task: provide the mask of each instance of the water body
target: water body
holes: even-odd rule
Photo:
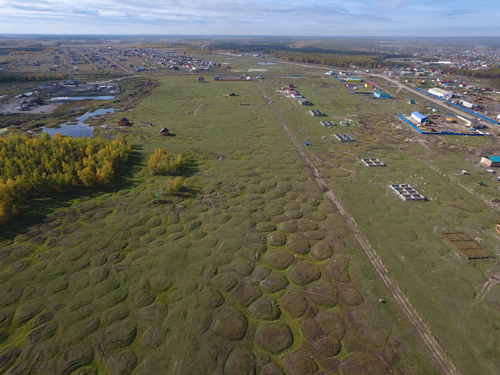
[[[70,125],[67,123],[61,124],[60,128],[50,128],[42,127],[43,132],[48,134],[52,136],[56,133],[60,133],[63,135],[74,137],[88,137],[92,136],[93,128],[90,126],[84,123],[85,120],[101,115],[112,113],[116,110],[114,109],[99,109],[92,112],[88,112],[72,121],[69,122],[73,124],[76,120],[76,124]]]
[[[53,102],[66,101],[70,101],[91,100],[111,100],[115,98],[115,96],[79,96],[75,97],[54,97],[47,100]]]
[[[271,62],[259,62],[261,63],[257,63],[257,65],[265,65],[269,66],[273,65],[277,65],[277,63]]]

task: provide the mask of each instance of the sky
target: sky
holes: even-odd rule
[[[139,0],[0,0],[0,33],[25,34],[71,34],[162,35],[271,35],[294,36],[500,36],[500,5],[498,0],[303,0]]]

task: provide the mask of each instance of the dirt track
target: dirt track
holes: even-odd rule
[[[388,275],[388,271],[385,267],[380,257],[373,248],[358,226],[355,220],[344,208],[339,198],[328,186],[323,178],[310,159],[302,149],[300,144],[281,117],[274,109],[272,105],[272,101],[266,97],[260,88],[257,81],[253,81],[261,96],[280,124],[296,148],[301,158],[311,170],[314,179],[326,196],[337,208],[346,221],[371,263],[375,271],[387,287],[402,313],[411,324],[422,339],[429,350],[429,354],[436,366],[441,370],[443,374],[452,375],[458,375],[460,372],[446,353],[431,331],[429,326],[423,320],[404,293],[399,287],[395,279]]]

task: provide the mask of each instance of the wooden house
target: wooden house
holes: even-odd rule
[[[130,121],[126,118],[125,117],[123,118],[122,119],[118,121],[118,126],[126,126],[130,124]]]

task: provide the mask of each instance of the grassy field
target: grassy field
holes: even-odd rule
[[[334,119],[345,117],[357,119],[357,124],[349,128],[324,128],[303,109],[275,94],[276,106],[289,124],[293,124],[296,118],[300,123],[300,129],[292,126],[298,138],[308,138],[313,146],[305,148],[313,157],[331,186],[340,196],[391,272],[463,372],[472,374],[480,367],[484,373],[496,373],[498,353],[494,348],[500,338],[495,332],[498,315],[495,310],[496,286],[487,294],[481,292],[487,278],[497,272],[498,238],[493,229],[498,219],[498,212],[487,205],[491,199],[498,196],[498,182],[482,168],[478,167],[479,155],[495,147],[495,140],[485,137],[422,137],[391,119],[391,114],[407,105],[403,101],[377,100],[342,94],[343,87],[334,81],[314,83],[307,80],[307,88],[299,90],[315,101],[315,105]],[[482,244],[496,259],[467,261],[439,235],[443,231],[464,232],[473,238],[478,237]],[[427,197],[427,202],[403,202],[388,187],[394,183],[409,183]],[[366,157],[379,158],[388,166],[383,168],[367,168],[359,160]],[[341,143],[328,135],[339,132],[351,134],[357,141]],[[471,176],[459,175],[462,169],[467,170]],[[486,181],[488,186],[478,186],[480,180]],[[271,96],[273,85],[270,81],[268,91]],[[475,195],[470,194],[466,189],[470,189]]]
[[[497,270],[498,239],[492,230],[498,216],[486,203],[497,191],[493,181],[479,188],[477,180],[488,176],[474,164],[480,151],[495,145],[490,138],[421,137],[393,117],[412,108],[402,100],[381,100],[348,93],[339,81],[298,66],[258,66],[255,60],[226,57],[236,71],[265,68],[265,80],[257,82],[218,82],[198,83],[198,75],[157,76],[144,83],[135,78],[124,84],[125,92],[116,101],[105,104],[119,110],[96,123],[114,123],[126,115],[134,125],[120,130],[134,146],[131,163],[116,184],[101,191],[81,192],[34,202],[31,210],[1,229],[0,240],[0,373],[19,374],[258,374],[409,374],[437,374],[422,342],[402,316],[339,212],[323,194],[288,137],[256,89],[258,85],[300,142],[312,144],[304,149],[347,208],[395,278],[463,374],[495,373],[498,361],[498,284],[482,295],[483,283]],[[147,160],[157,147],[175,155],[183,151],[190,162],[184,173],[188,187],[175,196],[167,193],[168,176],[152,176],[147,169]],[[466,261],[440,236],[444,231],[463,231],[482,240],[481,244],[495,256],[495,260]],[[387,187],[392,183],[410,183],[429,199],[424,202],[403,202]],[[276,90],[292,81],[315,106],[302,107]],[[388,167],[367,169],[359,160],[365,157],[381,158]],[[350,120],[350,127],[322,127],[319,122]],[[341,143],[331,136],[335,133],[350,133],[357,141]],[[312,117],[307,113],[310,108],[323,110],[328,118]],[[165,125],[174,136],[161,137],[158,132]],[[453,175],[463,169],[469,170],[471,177]],[[224,97],[230,91],[239,96]],[[449,180],[455,177],[463,187]]]

